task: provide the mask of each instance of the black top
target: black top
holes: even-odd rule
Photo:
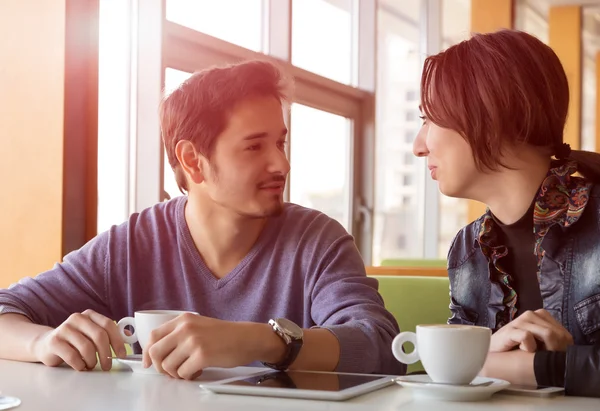
[[[499,264],[511,277],[511,284],[517,295],[517,316],[528,310],[534,311],[543,308],[543,304],[537,274],[537,258],[534,252],[535,240],[533,229],[533,203],[528,212],[516,222],[509,225],[502,224],[499,220],[492,215],[496,224],[500,230],[500,240],[508,249],[508,254],[499,260]]]
[[[533,208],[535,203],[532,204],[528,212],[515,223],[508,225],[503,224],[492,215],[500,231],[501,241],[508,249],[508,254],[499,260],[499,264],[506,273],[510,274],[512,287],[517,292],[517,316],[529,310],[533,311],[543,308],[543,304],[537,274],[537,258],[534,251],[535,239],[533,228]],[[539,351],[534,355],[534,372],[538,386],[563,386],[566,361],[566,353],[558,352]]]

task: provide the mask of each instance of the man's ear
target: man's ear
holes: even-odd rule
[[[202,160],[203,156],[199,153],[197,151],[192,142],[188,140],[181,140],[176,144],[175,151],[176,156],[188,180],[195,184],[201,184],[205,179],[202,164]]]

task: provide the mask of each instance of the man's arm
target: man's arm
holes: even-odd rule
[[[378,285],[377,280],[366,276],[364,263],[351,236],[345,235],[334,241],[323,255],[320,272],[316,278],[310,296],[312,300],[312,318],[319,328],[329,330],[337,339],[339,346],[339,356],[334,356],[330,361],[337,359],[336,371],[345,372],[378,373],[400,375],[406,373],[406,366],[394,358],[391,349],[392,340],[399,332],[398,324],[392,314],[385,309],[384,303],[377,290]],[[338,349],[328,335],[323,334],[323,341],[332,341],[326,348],[308,346],[305,355],[326,356],[320,350],[327,351],[327,355],[333,355]]]
[[[152,332],[143,353],[143,365],[148,368],[151,364],[159,371],[170,375],[175,378],[194,379],[207,367],[234,367],[258,361],[277,363],[284,359],[286,348],[282,340],[269,325],[251,322],[239,322],[225,321],[193,314],[183,314],[158,328]],[[338,366],[340,345],[336,336],[327,329],[310,329],[305,332],[304,343],[299,355],[290,368],[320,371],[332,371]]]
[[[294,369],[320,371],[334,371],[338,365],[340,354],[340,345],[336,336],[330,331],[326,329],[309,329],[304,331],[303,345],[296,359],[290,367],[290,369]],[[255,348],[256,352],[255,358],[262,362],[273,363],[278,363],[282,361],[286,352],[286,347],[281,338],[275,333],[270,325],[266,324],[255,324],[253,331],[250,335],[252,344]]]
[[[111,366],[111,346],[119,357],[124,357],[126,353],[123,340],[115,324],[108,318],[91,310],[87,310],[82,313],[74,314],[56,329],[32,323],[27,317],[19,314],[5,314],[0,317],[0,332],[6,332],[6,336],[0,340],[1,358],[27,362],[41,362],[49,366],[56,366],[65,362],[74,369],[79,371],[96,367],[98,353],[102,370],[109,370]]]
[[[109,237],[116,234],[107,232],[100,235],[91,240],[80,249],[72,252],[65,256],[62,263],[58,263],[50,270],[38,275],[34,278],[25,277],[8,289],[0,289],[0,314],[14,313],[23,315],[36,324],[44,325],[54,328],[59,325],[73,313],[91,309],[104,315],[110,316],[108,291],[107,286],[107,257],[109,241]]]
[[[35,362],[39,360],[34,353],[34,343],[45,333],[52,330],[53,328],[32,323],[25,315],[9,313],[9,314],[0,315],[0,333],[3,337],[0,340],[0,358],[8,359],[27,362]]]
[[[89,242],[81,249],[67,255],[62,263],[56,264],[54,268],[34,278],[26,278],[5,290],[0,291],[0,358],[24,361],[41,361],[48,365],[57,365],[64,360],[76,369],[86,368],[95,363],[95,352],[110,354],[108,341],[114,341],[116,352],[120,354],[123,343],[108,320],[110,316],[109,300],[107,295],[105,263],[107,253],[109,233],[104,233]],[[66,343],[79,349],[81,355],[78,359]],[[63,328],[53,334],[59,326]],[[108,330],[101,331],[106,326]],[[86,358],[86,363],[80,360]]]

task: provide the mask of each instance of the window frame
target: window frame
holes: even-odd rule
[[[344,84],[291,65],[291,0],[264,0],[265,26],[265,53],[256,52],[166,20],[166,0],[131,0],[135,2],[134,61],[132,65],[132,124],[131,129],[130,212],[138,212],[165,199],[163,175],[164,169],[163,147],[160,137],[157,109],[162,97],[166,67],[188,72],[193,72],[210,66],[257,58],[275,61],[294,77],[296,86],[294,102],[349,118],[353,123],[350,165],[350,190],[349,231],[353,235],[366,265],[371,265],[373,248],[373,226],[375,193],[375,89],[377,66],[377,21],[379,1],[353,0],[353,35],[356,87]],[[439,230],[439,195],[436,184],[428,178],[426,165],[421,162],[414,162],[414,177],[421,189],[417,196],[420,222],[423,229],[423,258],[437,258]],[[441,46],[441,0],[421,0],[420,42],[423,56],[439,51]],[[289,200],[289,185],[284,195]],[[289,139],[293,145],[293,136],[290,131]]]

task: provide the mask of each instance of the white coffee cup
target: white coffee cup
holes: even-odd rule
[[[464,325],[417,325],[416,334],[412,332],[403,332],[397,335],[392,343],[392,350],[395,357],[402,363],[411,364],[421,360],[423,367],[433,382],[456,384],[468,384],[476,377],[483,367],[488,353],[492,333],[489,328]],[[411,342],[414,346],[414,351],[410,353],[404,353],[402,347],[405,342]]]
[[[121,335],[126,343],[133,344],[139,341],[141,347],[144,349],[152,331],[167,322],[185,313],[191,313],[187,311],[163,310],[146,310],[144,311],[137,311],[134,313],[134,317],[126,317],[120,320],[117,324]],[[128,325],[133,328],[133,335],[125,335],[125,329]]]

